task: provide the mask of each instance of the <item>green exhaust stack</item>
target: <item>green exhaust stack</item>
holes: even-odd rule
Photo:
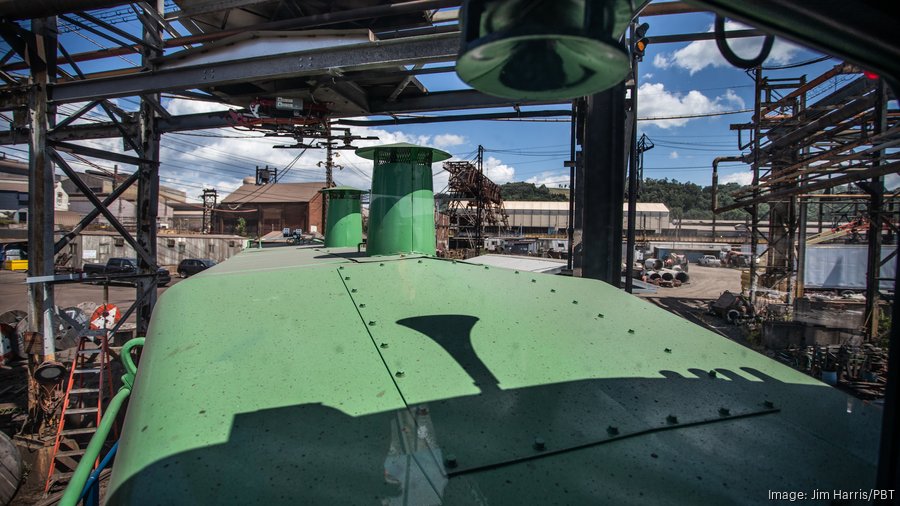
[[[344,186],[340,186],[321,190],[328,199],[325,240],[325,247],[357,247],[362,241],[361,194],[366,193],[362,190]]]
[[[432,164],[451,158],[450,154],[440,150],[405,143],[360,148],[355,152],[359,156],[374,161],[372,200],[370,205],[367,250],[368,256],[416,253],[430,255],[436,254],[434,216],[434,201],[432,175]]]

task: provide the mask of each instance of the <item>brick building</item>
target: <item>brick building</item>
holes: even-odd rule
[[[318,191],[325,187],[325,182],[297,183],[273,183],[257,185],[249,177],[243,185],[221,200],[215,213],[215,229],[217,233],[233,234],[239,232],[238,224],[241,217],[245,220],[245,234],[251,236],[263,235],[275,231],[280,231],[285,228],[298,229],[308,232],[314,229],[320,233],[324,232],[322,225],[323,219],[322,196]]]

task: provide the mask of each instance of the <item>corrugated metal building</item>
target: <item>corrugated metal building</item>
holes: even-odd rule
[[[569,203],[564,201],[504,201],[504,207],[509,217],[509,225],[513,232],[519,232],[523,234],[564,234],[568,223]],[[637,203],[636,229],[651,234],[658,234],[670,228],[668,207],[661,203]],[[627,215],[627,204],[623,208]]]
[[[325,187],[325,182],[297,183],[271,183],[257,186],[249,177],[242,186],[224,198],[218,206],[215,215],[216,230],[220,233],[237,233],[240,218],[245,220],[245,233],[251,235],[261,235],[286,228],[300,229],[306,232],[312,231],[313,227],[320,233],[324,232],[322,225],[322,195],[318,192]]]

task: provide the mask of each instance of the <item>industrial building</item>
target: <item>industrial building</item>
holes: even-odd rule
[[[326,186],[326,182],[298,183],[279,182],[275,183],[257,184],[254,178],[246,178],[244,184],[222,199],[216,209],[216,230],[220,233],[234,234],[239,231],[243,219],[244,234],[259,236],[286,228],[306,231],[322,231],[323,213],[322,195],[318,192]]]
[[[508,225],[511,232],[522,235],[541,234],[552,235],[565,234],[568,222],[569,210],[569,203],[558,201],[504,201],[503,205],[508,217]],[[669,211],[663,203],[637,203],[636,226],[639,233],[650,235],[659,235],[664,233],[672,227],[670,222]],[[623,213],[627,214],[627,206],[623,206]]]

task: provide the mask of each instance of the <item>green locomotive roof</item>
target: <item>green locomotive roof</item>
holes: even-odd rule
[[[524,272],[418,256],[369,258],[350,249],[300,248],[249,250],[167,290],[156,307],[135,384],[108,493],[109,504],[493,504],[759,503],[768,500],[768,490],[867,489],[873,487],[881,411],[803,374],[599,281]]]

